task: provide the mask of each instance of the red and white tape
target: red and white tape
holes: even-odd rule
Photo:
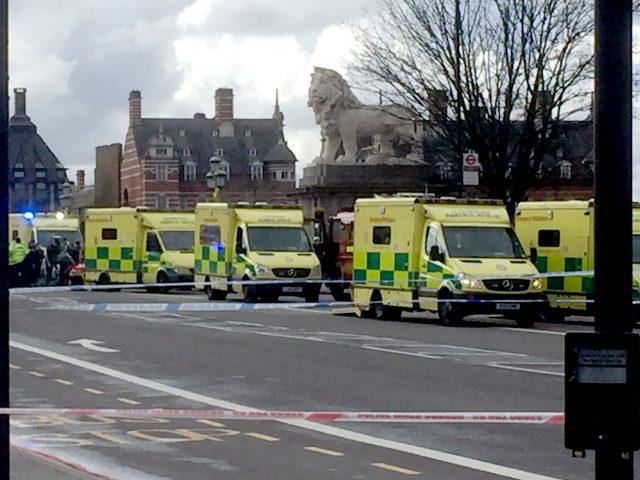
[[[358,422],[381,423],[472,423],[497,424],[564,424],[564,414],[560,412],[386,412],[314,411],[267,411],[245,410],[241,411],[202,409],[162,409],[156,408],[144,409],[56,408],[19,408],[0,408],[0,415],[19,416],[38,415],[81,416],[126,417],[155,417],[192,419],[197,418],[243,420],[305,420],[317,422]]]

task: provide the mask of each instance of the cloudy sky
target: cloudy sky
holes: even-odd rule
[[[303,164],[312,160],[320,150],[319,132],[306,101],[310,74],[315,64],[344,71],[353,42],[346,23],[357,22],[376,1],[368,0],[302,2],[291,0],[10,0],[10,88],[27,87],[27,111],[45,140],[70,172],[74,180],[76,168],[84,168],[92,181],[96,145],[124,142],[128,121],[127,99],[130,89],[142,90],[144,117],[190,117],[197,111],[213,116],[213,93],[217,87],[232,87],[235,95],[235,115],[239,117],[270,117],[273,112],[275,89],[279,88],[281,108],[285,115],[285,131],[289,144]]]
[[[354,41],[345,23],[357,23],[366,13],[378,9],[378,0],[326,0],[320,1],[273,0],[10,0],[10,88],[27,87],[27,110],[44,138],[75,179],[75,169],[86,168],[88,180],[93,181],[95,146],[124,141],[128,120],[127,99],[130,89],[142,90],[144,117],[190,117],[197,111],[213,116],[213,92],[218,87],[232,87],[235,94],[235,114],[239,117],[269,117],[273,111],[275,89],[279,88],[289,144],[303,165],[311,161],[319,151],[319,131],[306,104],[309,77],[314,65],[333,68],[344,74]],[[640,152],[640,122],[634,128],[634,152]],[[634,170],[636,198],[640,199],[640,167]],[[640,64],[640,50],[635,60]]]

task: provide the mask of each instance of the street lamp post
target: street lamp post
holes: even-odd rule
[[[207,186],[212,192],[212,200],[219,200],[221,190],[226,185],[227,175],[226,169],[222,168],[222,158],[213,155],[209,160],[209,171],[205,175]]]

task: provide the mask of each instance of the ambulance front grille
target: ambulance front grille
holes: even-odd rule
[[[522,279],[491,279],[489,280],[483,280],[484,285],[488,290],[497,291],[504,291],[506,292],[511,291],[516,292],[521,291],[525,291],[529,288],[530,284],[530,280]]]
[[[310,273],[310,269],[294,268],[277,268],[272,270],[276,277],[283,278],[304,278],[308,277]]]

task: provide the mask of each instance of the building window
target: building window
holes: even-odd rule
[[[185,130],[180,130],[179,132],[179,136],[180,136],[184,137],[186,134]]]
[[[219,135],[219,134],[218,130],[213,130],[212,132],[212,136],[214,137],[218,137]]]
[[[183,165],[183,179],[186,181],[195,181],[197,176],[197,167],[195,163],[191,163]]]
[[[251,130],[246,130],[245,132],[245,136],[248,137],[250,137],[252,134]]]
[[[160,181],[167,180],[168,178],[168,170],[166,165],[158,165],[156,168],[156,180]]]
[[[273,171],[272,174],[273,179],[277,179],[277,173],[278,173],[277,171]]]
[[[36,178],[46,178],[46,171],[44,170],[36,170]]]
[[[295,171],[290,171],[289,175],[289,179],[293,181],[295,180]]]
[[[156,148],[155,151],[155,155],[160,156],[165,156],[168,154],[168,150],[165,148]]]
[[[187,157],[191,156],[191,150],[187,148],[188,149],[184,149],[183,154],[186,158]]]
[[[282,171],[280,172],[281,174],[281,179],[288,179],[288,172],[286,171]]]
[[[249,149],[249,156],[254,157],[256,157],[258,152],[257,149],[253,148],[251,149]]]
[[[251,166],[251,179],[254,180],[261,180],[263,177],[263,166],[262,162],[256,161],[258,162],[254,162]]]
[[[19,178],[24,178],[24,170],[22,170],[14,169],[14,178],[18,179]]]
[[[215,150],[215,155],[219,157],[225,156],[224,155],[224,149],[220,148],[219,148]]]
[[[560,178],[565,179],[571,179],[572,175],[572,167],[571,163],[567,161],[564,161],[560,163]]]

